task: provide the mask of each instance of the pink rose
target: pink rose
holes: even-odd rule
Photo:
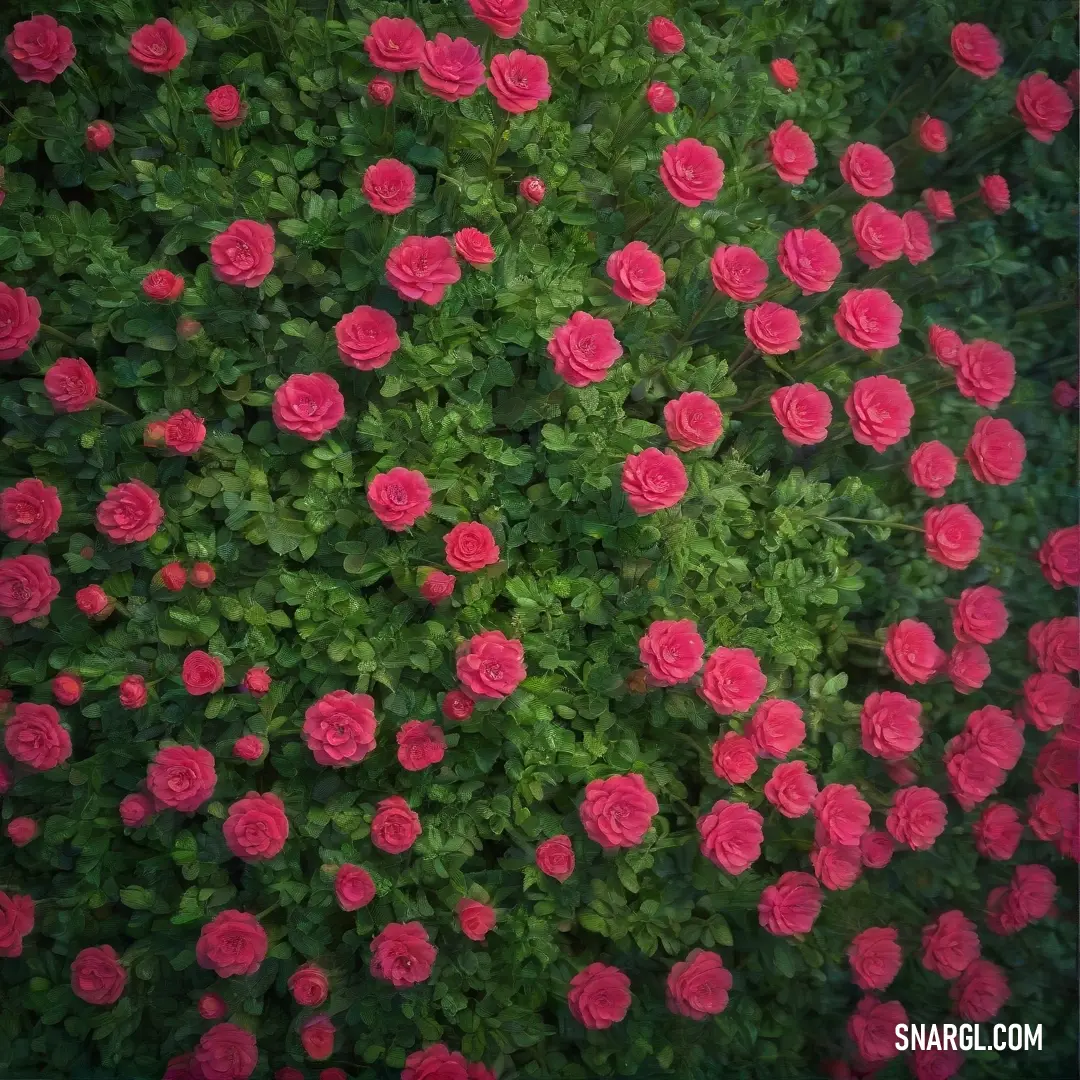
[[[921,711],[920,703],[900,693],[888,691],[870,693],[863,704],[860,716],[863,750],[872,756],[881,758],[887,761],[899,761],[915,751],[922,742]]]
[[[327,999],[329,992],[329,980],[326,973],[317,964],[309,963],[298,967],[288,978],[287,985],[293,999],[298,1005],[313,1007],[323,1004]]]
[[[456,576],[432,568],[424,576],[419,588],[421,595],[430,603],[435,605],[449,598],[453,594],[456,584]]]
[[[0,616],[8,618],[16,625],[49,615],[52,601],[59,595],[60,581],[51,573],[51,564],[47,558],[34,554],[26,554],[0,560]]]
[[[431,489],[426,479],[419,471],[406,469],[398,466],[385,473],[377,473],[369,483],[366,494],[368,503],[375,515],[384,526],[394,532],[401,532],[413,525],[428,513],[432,506]]]
[[[982,200],[992,212],[999,215],[1009,210],[1011,204],[1010,193],[1007,181],[998,173],[980,179],[979,193]]]
[[[955,212],[951,197],[948,191],[928,188],[922,191],[922,199],[934,220],[939,222],[955,221]]]
[[[722,957],[716,953],[700,949],[693,949],[685,960],[676,962],[669,973],[666,982],[666,1004],[671,1012],[699,1021],[721,1013],[726,1009],[733,979],[731,973],[724,968]]]
[[[572,875],[576,862],[573,846],[568,834],[561,834],[544,841],[536,847],[535,862],[541,872],[563,883]]]
[[[69,706],[78,702],[82,695],[83,685],[81,678],[76,674],[68,672],[62,672],[52,679],[51,687],[54,697],[59,704]]]
[[[443,298],[447,287],[460,279],[461,272],[449,240],[443,236],[408,236],[390,252],[385,264],[387,281],[402,300],[419,301],[429,305],[437,305]]]
[[[465,522],[454,526],[444,537],[445,554],[447,563],[456,570],[463,572],[474,572],[499,562],[500,550],[490,529],[484,524],[473,522]]]
[[[1067,730],[1063,730],[1040,750],[1031,777],[1040,788],[1057,787],[1062,789],[1075,786],[1080,780],[1080,758],[1077,753],[1077,743],[1075,738],[1070,738]]]
[[[980,417],[976,423],[964,455],[976,480],[987,484],[1007,485],[1019,478],[1026,455],[1026,445],[1023,437],[1008,420],[1001,418]]]
[[[894,852],[894,841],[888,832],[879,830],[869,830],[860,838],[859,847],[863,865],[868,868],[881,869],[888,865]]]
[[[165,422],[164,440],[167,447],[179,454],[192,455],[200,449],[205,439],[206,433],[205,422],[190,410],[184,409],[170,416]]]
[[[548,78],[547,62],[540,56],[531,54],[518,48],[507,54],[497,53],[492,56],[490,63],[490,72],[486,82],[487,87],[499,106],[511,114],[521,114],[536,109],[541,102],[550,99],[552,90]]]
[[[714,200],[723,186],[724,176],[724,164],[715,149],[693,138],[688,138],[667,146],[662,152],[659,172],[661,180],[670,195],[684,206],[695,208],[703,202]]]
[[[534,176],[530,176],[523,179],[519,185],[519,194],[527,201],[535,205],[539,205],[543,200],[546,193],[546,186],[541,178]]]
[[[858,250],[857,256],[871,268],[881,267],[885,262],[897,260],[903,252],[905,244],[905,229],[901,216],[872,201],[863,205],[852,217],[852,228]]]
[[[863,196],[876,198],[890,194],[893,189],[894,166],[886,153],[874,145],[856,142],[849,145],[845,150],[839,161],[839,168],[844,181],[852,187],[856,193]]]
[[[106,121],[98,119],[88,124],[84,134],[84,143],[88,151],[92,153],[103,153],[114,143],[115,133],[113,126]]]
[[[722,433],[723,416],[718,405],[704,393],[691,391],[667,402],[664,408],[664,416],[667,435],[677,449],[686,452],[711,445],[719,439]]]
[[[411,848],[423,831],[419,817],[401,796],[395,795],[384,799],[378,803],[371,827],[371,840],[375,847],[389,854],[400,854]]]
[[[1080,526],[1074,525],[1052,531],[1038,550],[1038,558],[1044,578],[1056,590],[1064,587],[1075,588],[1080,585]],[[30,481],[23,481],[16,488]]]
[[[948,980],[957,978],[971,962],[979,958],[981,947],[975,925],[958,910],[946,912],[922,930],[922,962],[924,967]]]
[[[220,979],[239,975],[244,976],[254,974],[266,957],[268,946],[267,934],[254,915],[230,908],[221,912],[202,927],[196,946],[196,959],[201,967],[214,970]]]
[[[969,1022],[984,1023],[995,1017],[1011,995],[1004,971],[992,962],[978,958],[968,965],[950,990],[950,995],[961,1018]]]
[[[784,121],[780,126],[769,134],[769,151],[770,159],[780,180],[790,184],[798,185],[804,182],[807,176],[818,164],[814,143],[809,135],[789,119]]]
[[[592,963],[570,979],[567,1000],[569,1009],[574,1019],[589,1029],[605,1029],[623,1020],[631,1004],[630,981],[627,975],[617,968],[601,963]]]
[[[275,391],[272,408],[273,421],[279,429],[290,432],[310,441],[317,441],[339,424],[344,416],[344,400],[336,380],[321,371],[311,374],[293,374]]]
[[[779,355],[798,349],[800,345],[801,327],[798,314],[792,309],[771,301],[767,301],[759,305],[746,309],[743,317],[744,331],[751,344],[766,355]]]
[[[653,81],[648,87],[646,93],[646,99],[653,112],[659,114],[667,114],[673,112],[677,105],[677,97],[671,87],[660,81]]]
[[[870,446],[880,454],[909,434],[915,409],[905,385],[898,380],[886,375],[876,375],[857,380],[845,404],[845,410],[850,420],[852,432],[857,443]]]
[[[642,241],[632,241],[625,246],[612,252],[606,263],[606,272],[612,281],[612,290],[615,296],[632,303],[651,305],[665,286],[666,280],[662,259]]]
[[[744,736],[729,730],[713,744],[712,751],[713,770],[717,777],[733,785],[745,783],[756,770],[758,764],[752,743]]]
[[[427,980],[430,976],[438,951],[430,942],[426,931],[419,922],[403,923],[390,923],[372,939],[370,970],[373,977],[389,982],[396,988],[401,989]]]
[[[246,691],[255,696],[261,696],[269,691],[272,681],[267,668],[262,666],[255,666],[248,669],[241,683]]]
[[[898,931],[892,927],[872,927],[858,934],[853,938],[847,951],[847,955],[853,971],[853,978],[856,986],[863,990],[884,990],[892,983],[901,967],[903,956],[898,940]]]
[[[40,326],[40,303],[35,297],[27,295],[23,288],[12,288],[0,281],[0,361],[12,360],[22,355],[38,333]]]
[[[585,797],[579,808],[580,817],[588,837],[606,849],[635,847],[641,842],[659,808],[656,798],[646,786],[641,774],[631,773],[592,781],[585,787]]]
[[[931,348],[936,358],[941,365],[949,369],[956,369],[959,365],[961,352],[964,347],[962,340],[956,332],[948,328],[938,325],[931,325],[928,336]]]
[[[402,162],[392,158],[383,158],[367,167],[363,175],[362,190],[372,209],[378,212],[393,215],[400,213],[413,204],[416,180],[413,170]]]
[[[760,698],[767,681],[756,656],[749,648],[729,648],[721,646],[712,653],[706,662],[702,680],[701,694],[719,715],[729,715],[747,710]]]
[[[364,47],[370,61],[374,66],[383,70],[398,72],[419,69],[423,58],[425,41],[422,29],[411,18],[390,18],[382,15],[372,23],[368,34],[364,41]]]
[[[911,210],[904,213],[901,218],[904,234],[903,254],[912,265],[919,265],[933,255],[934,251],[929,224],[923,215],[917,211]]]
[[[490,930],[496,925],[496,913],[494,908],[479,901],[467,898],[462,898],[455,907],[460,929],[465,936],[474,941],[483,941]]]
[[[982,24],[957,23],[953,28],[950,35],[950,44],[955,62],[962,68],[983,79],[989,78],[997,73],[1003,61],[1000,44],[988,28]]]
[[[165,516],[156,491],[137,479],[114,486],[97,508],[96,519],[98,530],[118,545],[148,540],[157,530]]]
[[[368,99],[375,105],[386,109],[393,102],[395,94],[395,87],[390,80],[382,76],[377,76],[370,80],[367,86]]]
[[[146,795],[139,793],[133,793],[124,797],[121,801],[118,808],[119,815],[123,825],[129,828],[140,828],[149,821],[153,813],[153,800]]]
[[[1018,812],[1013,806],[1003,803],[992,803],[984,808],[979,819],[972,827],[976,850],[986,858],[1003,861],[1012,859],[1019,844],[1023,831],[1023,826]]]
[[[810,809],[812,803],[818,792],[816,781],[807,769],[806,763],[801,760],[777,765],[764,787],[765,798],[785,817],[794,819],[804,816]]]
[[[886,827],[890,835],[898,842],[904,844],[917,851],[930,849],[945,827],[947,814],[944,802],[932,789],[910,785],[893,792],[892,805],[886,820]]]
[[[195,696],[216,693],[224,685],[224,668],[221,660],[201,650],[195,650],[188,654],[182,666],[181,677],[187,692]]]
[[[1040,920],[1051,913],[1058,888],[1054,874],[1049,867],[1037,864],[1016,866],[1010,885],[1006,903],[1029,922]]]
[[[228,1005],[220,995],[210,992],[200,995],[197,1004],[197,1008],[201,1017],[207,1020],[217,1020],[222,1018],[228,1013]]]
[[[520,641],[506,638],[502,631],[484,631],[475,635],[459,650],[456,663],[456,675],[473,696],[499,700],[510,695],[525,678],[527,673],[524,661],[524,650]]]
[[[203,1080],[247,1080],[258,1064],[258,1052],[255,1035],[233,1023],[218,1023],[202,1034],[195,1050],[192,1063],[191,1078],[195,1080],[196,1073]]]
[[[997,766],[1006,771],[1015,767],[1022,753],[1024,744],[1023,723],[1010,712],[993,705],[988,705],[969,714],[965,726],[965,734],[970,737],[971,745],[980,751]]]
[[[10,539],[21,540],[31,543],[40,543],[58,531],[62,507],[55,487],[45,485],[37,478],[26,478],[0,492],[0,528]]]
[[[148,697],[147,688],[143,677],[135,674],[128,674],[122,679],[118,689],[118,698],[122,707],[126,709],[137,709],[142,707],[146,704]]]
[[[405,1060],[405,1067],[401,1074],[401,1080],[472,1080],[474,1074],[468,1070],[471,1068],[460,1053],[451,1050],[443,1044],[439,1043],[411,1053]],[[478,0],[470,0],[471,4]]]
[[[44,389],[55,411],[59,413],[72,413],[82,411],[91,405],[98,392],[97,380],[92,370],[84,360],[77,358],[61,357],[46,372],[44,378]],[[3,309],[2,285],[0,286],[0,313]],[[0,351],[3,347],[3,342],[0,338]]]
[[[408,771],[419,771],[442,760],[445,753],[445,739],[441,729],[432,721],[409,720],[397,731],[396,740],[398,746],[397,757],[400,764]]]
[[[262,757],[267,748],[265,741],[256,734],[245,734],[234,742],[232,750],[233,756],[244,761],[257,761]]]
[[[787,278],[802,289],[804,295],[827,292],[834,284],[842,269],[842,257],[836,245],[823,233],[816,229],[805,229],[795,228],[784,233],[778,245],[777,258],[779,268]]]
[[[1068,92],[1042,72],[1036,72],[1022,79],[1016,90],[1016,108],[1030,135],[1040,142],[1051,143],[1055,134],[1067,127],[1072,116],[1074,107]]]
[[[964,569],[978,556],[983,532],[983,525],[967,505],[962,503],[930,508],[924,514],[923,521],[925,549],[929,557],[950,568],[960,570]]]
[[[957,602],[949,601],[952,607],[952,626],[954,635],[958,641],[989,644],[1003,636],[1008,626],[1008,613],[999,590],[991,586],[983,585],[963,590]]]
[[[955,480],[958,460],[950,448],[938,441],[934,440],[919,445],[908,460],[907,473],[913,484],[931,498],[939,498],[943,496],[947,487]]]
[[[818,794],[813,803],[814,814],[827,835],[829,842],[843,846],[853,846],[858,844],[861,837],[869,827],[870,807],[859,795],[855,786],[830,783]]]
[[[547,352],[554,362],[554,371],[569,384],[579,388],[604,379],[608,370],[623,354],[623,348],[615,336],[613,326],[607,319],[597,318],[583,311],[577,311],[563,324],[555,328],[547,347]]]
[[[949,779],[952,793],[963,809],[969,810],[994,793],[1005,779],[1005,771],[996,764],[979,748],[970,745],[970,740],[961,737],[946,744],[946,753],[943,759]]]
[[[903,316],[902,310],[884,289],[849,289],[841,299],[833,321],[838,334],[846,342],[856,348],[869,352],[893,347],[899,343],[900,327]],[[874,376],[873,379],[888,379],[891,384],[899,382],[886,376]]]
[[[15,23],[5,42],[5,51],[16,77],[25,83],[34,82],[51,83],[73,63],[76,55],[71,29],[58,23],[52,15],[41,14]]]
[[[420,80],[432,94],[448,102],[453,102],[472,95],[484,82],[484,64],[479,49],[466,38],[460,37],[452,39],[444,33],[438,33],[433,40],[425,41],[419,67]]]
[[[128,54],[131,61],[136,67],[148,74],[164,75],[179,66],[187,51],[187,43],[177,27],[165,18],[159,18],[151,24],[143,26],[131,35]]]
[[[148,273],[141,282],[141,290],[147,298],[153,301],[165,303],[178,299],[183,293],[185,286],[184,278],[166,269],[157,269]]]
[[[810,383],[799,383],[778,388],[770,397],[770,406],[785,439],[794,445],[800,446],[813,445],[824,441],[827,436],[827,430],[832,418],[832,407],[828,394]]]
[[[80,999],[94,1005],[111,1005],[121,998],[126,986],[128,975],[114,949],[110,945],[84,948],[78,953],[72,962],[70,976],[72,990]]]
[[[489,235],[473,227],[465,227],[454,234],[454,246],[456,254],[462,258],[474,268],[479,269],[489,265],[496,260],[496,253]]]
[[[15,958],[22,954],[23,938],[31,932],[34,926],[34,902],[30,896],[14,894],[10,895],[0,889],[0,957]]]
[[[148,767],[146,785],[158,809],[171,808],[184,813],[192,813],[212,796],[217,779],[213,755],[207,750],[186,745],[176,745],[159,749]]]
[[[11,758],[35,771],[44,772],[63,764],[70,758],[72,751],[71,739],[67,729],[61,725],[59,714],[52,705],[20,702],[8,718],[4,729],[4,745]]]
[[[1023,686],[1025,713],[1028,719],[1041,731],[1047,731],[1062,724],[1070,711],[1080,706],[1080,693],[1065,676],[1054,673],[1035,673],[1026,679]]]
[[[755,300],[764,290],[767,284],[768,268],[763,259],[751,248],[737,245],[720,245],[715,251],[710,262],[710,271],[715,288],[726,296],[739,301]]]
[[[242,219],[233,222],[225,231],[216,235],[211,241],[209,250],[214,276],[226,284],[254,288],[260,285],[273,269],[276,243],[272,226],[247,219]]]
[[[949,144],[949,134],[947,126],[942,120],[924,114],[918,117],[913,125],[914,132],[921,147],[925,150],[932,153],[940,153],[945,151]]]
[[[204,104],[215,126],[224,129],[231,129],[240,126],[248,114],[248,105],[243,101],[237,88],[229,83],[208,92],[204,98]]]
[[[345,911],[350,912],[358,910],[368,905],[376,896],[376,889],[370,874],[363,868],[353,864],[346,863],[339,866],[334,879],[334,892],[339,906]]]
[[[849,1036],[856,1046],[859,1054],[867,1064],[876,1064],[895,1058],[900,1052],[897,1047],[896,1031],[897,1025],[907,1025],[908,1019],[904,1006],[898,1001],[881,1002],[872,995],[866,995],[861,1000],[849,1020],[847,1028]]]
[[[1057,672],[1063,674],[1080,670],[1080,620],[1075,615],[1034,624],[1028,632],[1029,654],[1040,670]]]
[[[663,16],[654,16],[649,22],[647,28],[647,36],[650,43],[656,50],[664,54],[673,54],[681,52],[685,46],[685,40],[683,34],[675,23]]]
[[[928,625],[918,620],[906,619],[888,627],[884,653],[895,676],[909,685],[928,682],[946,663],[945,653],[936,644],[933,631]]]
[[[788,91],[796,89],[800,83],[798,73],[792,61],[786,58],[776,58],[770,64],[770,70],[773,77],[778,86]]]
[[[957,692],[965,694],[981,688],[991,671],[989,658],[984,648],[977,644],[958,642],[953,647],[948,655],[945,671]]]
[[[828,843],[820,844],[815,843],[810,852],[810,860],[816,876],[825,888],[834,891],[839,891],[851,888],[862,874],[861,849],[857,846],[845,846]]]
[[[782,875],[777,882],[766,887],[762,892],[758,905],[759,923],[767,932],[779,936],[788,936],[810,932],[822,906],[822,896],[819,883],[813,875],[797,871],[788,871]]]
[[[528,0],[469,0],[470,9],[476,18],[491,28],[497,37],[507,39],[516,35],[520,30],[522,18],[528,6]]]
[[[791,700],[769,698],[758,707],[746,728],[746,734],[758,755],[783,760],[793,750],[799,747],[805,739],[806,733],[802,709]]]
[[[15,817],[8,822],[5,830],[14,847],[21,848],[27,845],[35,838],[39,831],[37,823],[30,817]]]
[[[697,632],[695,623],[691,620],[656,620],[650,624],[645,635],[639,641],[639,651],[640,659],[653,683],[658,686],[672,686],[688,681],[703,665],[704,642]]]
[[[763,839],[762,818],[760,814],[743,803],[721,800],[716,801],[710,811],[697,820],[697,828],[701,838],[700,850],[710,861],[733,875],[741,874],[760,856]]]
[[[637,454],[629,454],[624,461],[621,477],[621,486],[634,512],[642,516],[675,506],[686,493],[689,483],[683,463],[672,450],[663,451],[650,447]]]
[[[250,792],[230,805],[227,818],[223,824],[223,832],[226,843],[231,853],[249,863],[273,858],[282,850],[289,833],[289,824],[282,800],[273,793],[261,794]]]
[[[993,342],[979,339],[965,346],[960,352],[960,362],[956,371],[957,387],[962,395],[973,400],[982,407],[992,408],[1009,396],[1015,383],[1015,361],[1012,353]]]
[[[362,761],[375,747],[376,718],[373,711],[374,703],[372,696],[337,689],[323,696],[306,709],[302,734],[318,765],[340,768]]]

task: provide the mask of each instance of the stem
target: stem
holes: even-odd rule
[[[489,172],[493,173],[498,159],[503,136],[507,128],[509,118],[509,114],[504,110],[500,110],[502,114],[499,123],[496,128],[492,146],[492,151],[489,163]]]
[[[281,906],[281,901],[278,901],[262,911],[255,916],[256,920],[260,921],[266,916]]]
[[[77,347],[77,343],[75,339],[45,323],[39,323],[39,330],[46,335],[71,346]]]
[[[922,527],[894,521],[867,519],[843,516],[831,516],[823,517],[816,515],[809,515],[817,520],[846,523],[869,525],[892,528],[921,533],[926,532]]]
[[[716,305],[722,294],[718,291],[714,290],[711,296],[707,298],[694,314],[686,330],[675,343],[676,352],[692,335],[694,330],[712,308]]]
[[[747,345],[736,359],[735,363],[728,372],[728,377],[732,377],[746,365],[753,357],[756,351],[756,348],[751,342]]]
[[[857,636],[852,636],[845,639],[848,644],[855,644],[880,650],[882,647],[882,643],[876,640]]]
[[[127,411],[101,398],[95,398],[93,403],[107,411],[115,412],[128,417],[132,416]]]

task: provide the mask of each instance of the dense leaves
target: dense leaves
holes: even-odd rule
[[[1067,95],[1021,79],[1041,70],[1063,85],[1075,62],[1076,11],[1063,4],[678,4],[667,24],[628,0],[402,5],[244,0],[164,9],[60,0],[53,27],[11,31],[34,7],[20,0],[6,9],[0,192],[2,585],[0,680],[8,695],[0,860],[0,1074],[156,1076],[212,1029],[237,1074],[265,1079],[283,1066],[394,1076],[421,1047],[487,1064],[499,1077],[808,1077],[872,1047],[872,1019],[940,1023],[993,999],[996,1021],[1043,1024],[1042,1052],[969,1054],[961,1076],[1056,1078],[1076,1065],[1076,791],[1075,663],[1055,660],[1075,647],[1073,553],[1035,555],[1052,531],[1075,524],[1075,389],[1075,338],[1076,137]],[[422,25],[423,41],[374,20],[409,15]],[[881,1080],[921,1067],[910,1055],[890,1056]],[[1002,756],[977,777],[972,740]],[[1027,717],[1021,743],[1002,709]],[[205,1038],[198,1066],[218,1080]]]

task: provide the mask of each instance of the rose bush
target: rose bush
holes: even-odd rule
[[[20,0],[4,8],[0,129],[0,724],[0,1075],[243,1080],[388,1076],[419,1080],[868,1076],[1037,1080],[1076,1073],[1076,897],[1080,533],[1076,528],[1075,11],[1064,4],[682,5],[474,0],[435,5],[271,0],[136,11],[101,0],[44,14]],[[897,1054],[891,1028],[901,1020],[1043,1023],[1042,1054]]]

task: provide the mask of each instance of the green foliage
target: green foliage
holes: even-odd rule
[[[411,1051],[439,1040],[511,1078],[816,1076],[822,1060],[851,1056],[844,1026],[858,999],[844,951],[861,928],[898,925],[906,963],[889,992],[917,1023],[948,1019],[948,985],[918,963],[920,929],[944,909],[960,908],[979,923],[984,955],[1005,968],[1013,993],[999,1020],[1044,1024],[1043,1054],[972,1054],[962,1076],[1043,1080],[1076,1072],[1076,868],[1028,834],[1009,864],[977,856],[967,815],[949,798],[949,826],[930,852],[902,852],[843,892],[827,892],[821,918],[805,939],[775,939],[758,925],[757,898],[785,870],[808,868],[814,821],[781,819],[763,799],[768,763],[734,793],[767,817],[762,858],[734,878],[699,855],[695,820],[733,790],[712,774],[709,745],[730,726],[686,687],[637,692],[638,640],[654,619],[693,618],[708,646],[749,646],[761,658],[770,694],[799,701],[810,733],[800,755],[820,782],[857,783],[881,828],[894,785],[859,745],[858,706],[873,689],[903,689],[867,641],[899,618],[921,617],[949,643],[947,598],[987,581],[1005,592],[1012,622],[984,689],[962,699],[945,679],[917,689],[929,732],[916,757],[921,782],[947,793],[942,746],[985,703],[1011,708],[1027,673],[1026,628],[1073,604],[1044,581],[1031,555],[1050,530],[1075,521],[1075,417],[1050,408],[1051,385],[1075,373],[1075,124],[1047,147],[1027,137],[1012,112],[1017,78],[1041,68],[1062,82],[1075,62],[1076,11],[1068,4],[806,2],[672,5],[688,48],[665,58],[646,43],[646,10],[628,0],[534,0],[518,38],[501,43],[458,4],[232,0],[171,10],[190,51],[173,77],[144,76],[126,58],[129,33],[162,11],[109,0],[61,0],[51,10],[75,35],[79,63],[51,85],[23,84],[2,64],[0,279],[40,298],[44,330],[0,386],[0,487],[32,475],[59,489],[64,518],[45,546],[62,589],[48,619],[0,629],[0,680],[19,700],[47,701],[57,671],[80,674],[85,695],[63,714],[76,750],[67,766],[18,778],[1,813],[38,819],[42,834],[26,848],[0,847],[0,886],[40,901],[22,958],[0,960],[0,1075],[155,1077],[206,1030],[194,1002],[212,987],[259,1040],[258,1080],[305,1061],[285,980],[306,959],[330,971],[337,1064],[353,1077],[400,1069]],[[932,259],[870,271],[847,252],[841,282],[825,297],[780,295],[803,319],[801,350],[770,360],[744,350],[741,304],[715,302],[707,264],[718,243],[751,245],[774,266],[777,238],[810,218],[842,246],[859,199],[839,191],[838,156],[856,139],[890,148],[898,173],[890,208],[910,210],[928,186],[968,197],[991,171],[1007,176],[1014,206],[998,219],[975,198],[935,233]],[[1017,356],[1018,387],[1000,410],[1028,440],[1023,480],[1005,488],[977,484],[963,465],[947,501],[970,503],[988,529],[980,559],[962,573],[928,560],[919,534],[849,520],[917,523],[929,503],[903,474],[913,446],[936,437],[960,453],[981,414],[927,353],[926,330],[935,322],[1000,342]],[[390,111],[371,105],[363,37],[380,14],[413,15],[427,33],[467,34],[490,54],[520,47],[547,59],[554,93],[538,110],[507,119],[486,90],[448,105],[406,73]],[[710,394],[726,416],[722,442],[684,455],[691,490],[677,508],[638,518],[618,485],[623,459],[646,446],[665,447],[663,404],[688,389]],[[490,233],[498,256],[490,272],[464,271],[438,306],[404,303],[385,285],[385,256],[405,235],[448,235],[469,224]],[[145,829],[122,829],[116,810],[163,740],[206,746],[218,761],[215,800],[197,814],[159,813]],[[505,703],[483,702],[465,725],[441,719],[458,645],[491,628],[523,641],[530,676]],[[584,837],[576,808],[588,780],[631,771],[643,774],[661,809],[642,846],[609,855]],[[342,687],[375,696],[379,748],[341,773],[318,768],[298,735],[306,707]],[[882,455],[853,443],[840,405],[856,378],[885,371],[902,376],[917,406],[912,435]],[[625,353],[603,382],[578,391],[553,375],[546,340],[577,309],[611,320]],[[255,976],[217,980],[194,962],[198,928],[219,910],[262,912],[271,952]],[[346,420],[317,444],[280,431],[270,420],[272,394],[291,373],[330,371],[345,394]],[[1059,880],[1058,913],[1005,940],[985,930],[985,896],[1021,863],[1048,863]],[[226,806],[252,788],[282,796],[292,828],[284,853],[264,864],[240,864],[221,839]],[[831,315],[844,288],[884,284],[906,312],[899,347],[867,355],[838,342]],[[727,1011],[699,1025],[664,1008],[666,973],[694,947],[718,950],[735,978]],[[368,975],[369,939],[389,921],[421,920],[440,950],[432,979],[402,994]],[[208,241],[238,217],[274,224],[275,269],[259,289],[231,288],[211,276]],[[453,523],[487,523],[503,552],[499,566],[459,578],[452,602],[432,608],[418,592]],[[656,177],[661,149],[690,136],[717,147],[728,168],[720,197],[692,211],[675,205]],[[587,1033],[565,1007],[568,979],[596,959],[628,972],[635,1000],[625,1023]],[[93,528],[106,489],[136,476],[160,493],[167,520],[147,543],[116,547]],[[403,341],[388,367],[363,374],[339,363],[333,324],[360,303],[393,312]],[[422,472],[435,492],[432,512],[407,533],[385,531],[364,499],[370,477],[399,464]],[[831,393],[831,437],[816,449],[789,446],[767,407],[774,388],[809,379]],[[70,959],[96,944],[113,944],[131,973],[126,995],[109,1009],[80,1002],[69,989]],[[662,255],[668,287],[650,308],[613,297],[604,261],[633,238]],[[985,21],[1005,44],[1005,69],[986,83],[953,71],[948,30],[957,21]],[[73,354],[94,367],[106,408],[56,415],[41,382],[55,358]],[[821,163],[801,187],[782,184],[765,164],[764,138],[786,118],[811,134]],[[392,155],[418,174],[416,204],[396,218],[374,213],[360,190],[365,167]],[[382,855],[368,840],[375,803],[397,792],[419,810],[424,836],[407,855]],[[409,774],[395,760],[395,732],[410,717],[442,722],[449,747],[441,765]],[[193,458],[144,447],[146,422],[186,408],[205,418],[209,437]],[[334,903],[333,868],[348,860],[371,870],[379,896],[353,916]],[[223,659],[228,689],[203,699],[185,693],[179,667],[193,648]],[[535,870],[535,844],[562,831],[574,838],[578,869],[564,886]],[[209,590],[164,591],[153,575],[171,560],[212,562],[218,578]],[[483,946],[460,934],[453,908],[462,895],[487,898],[500,916]],[[238,130],[215,129],[202,98],[220,83],[236,84],[250,112]],[[907,135],[911,119],[929,109],[953,128],[947,154],[923,154]],[[1024,809],[1042,736],[1029,727],[1025,755],[998,796]],[[166,265],[187,279],[176,305],[151,304],[139,290],[146,272]],[[74,591],[93,582],[124,608],[97,624],[75,610]],[[648,112],[642,94],[651,79],[668,81],[681,100],[670,116]],[[132,672],[152,687],[145,709],[121,709],[115,687]],[[255,767],[230,756],[242,733],[268,737],[271,752]],[[791,56],[803,85],[788,95],[767,76],[773,56]],[[85,124],[101,116],[117,129],[107,154],[84,149]],[[275,683],[262,699],[236,691],[249,666],[268,666]],[[528,174],[548,185],[536,209],[516,194]],[[19,0],[5,8],[4,31],[35,8]],[[179,315],[202,324],[194,338],[176,333]],[[907,1074],[898,1058],[880,1080]]]

